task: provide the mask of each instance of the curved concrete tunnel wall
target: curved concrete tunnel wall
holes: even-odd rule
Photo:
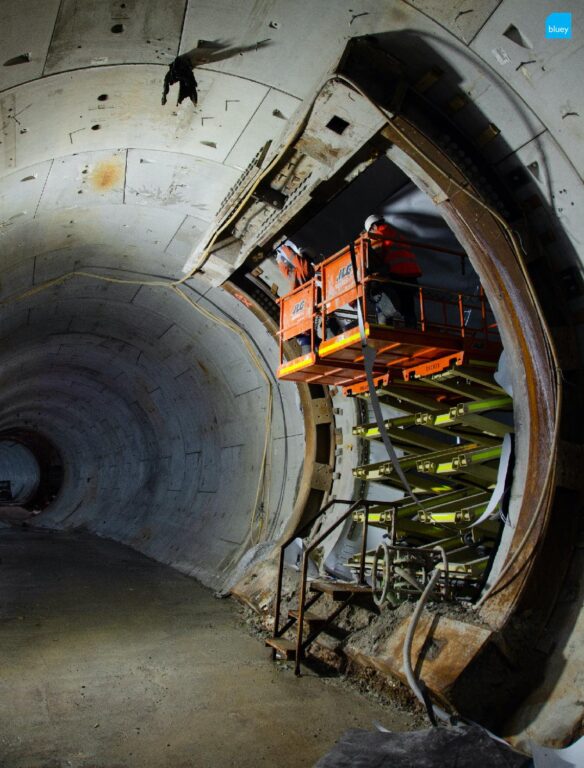
[[[275,343],[264,327],[240,302],[219,290],[204,298],[190,290],[193,299],[221,318],[230,318],[255,339],[263,372],[256,367],[238,334],[211,321],[169,290],[73,280],[46,295],[40,294],[14,317],[3,345],[0,431],[23,427],[49,436],[62,456],[65,473],[60,495],[38,520],[44,526],[75,527],[84,525],[99,534],[115,538],[193,574],[209,585],[219,586],[239,555],[258,539],[263,516],[263,537],[277,535],[291,510],[302,462],[302,450],[290,451],[295,442],[303,443],[303,420],[293,390],[275,397],[266,484],[259,489],[269,392],[265,378],[275,366]]]
[[[392,34],[386,45],[401,57],[413,82],[438,65],[444,71],[426,95],[442,107],[461,94],[469,106],[452,113],[452,120],[477,141],[490,122],[497,128],[480,152],[508,180],[518,168],[530,171],[516,191],[546,252],[558,285],[565,270],[577,267],[584,222],[579,214],[584,166],[580,122],[584,113],[577,78],[582,53],[581,22],[575,12],[573,41],[544,40],[543,21],[554,5],[543,0],[486,0],[471,10],[458,2],[365,0],[354,11],[352,0],[323,4],[299,0],[272,0],[259,7],[253,1],[212,3],[144,0],[128,9],[107,4],[52,0],[5,8],[0,31],[5,60],[27,53],[23,64],[0,67],[0,168],[2,297],[14,296],[75,269],[140,281],[181,276],[181,269],[213,221],[225,195],[266,140],[277,146],[338,60],[350,36]],[[254,512],[267,399],[266,380],[253,365],[240,337],[202,316],[169,289],[117,285],[78,277],[1,309],[0,429],[34,428],[52,438],[62,455],[65,473],[61,494],[37,521],[46,526],[80,526],[120,540],[218,587],[250,544],[249,529]],[[304,427],[294,386],[275,384],[276,345],[262,323],[227,291],[210,287],[202,275],[183,290],[220,317],[231,316],[264,355],[264,372],[271,377],[274,399],[267,537],[277,537],[292,511],[304,453]],[[175,110],[173,91],[165,109],[159,103],[164,73],[176,54],[197,48],[200,104],[196,112],[188,101]],[[584,300],[576,291],[562,308],[576,317]]]

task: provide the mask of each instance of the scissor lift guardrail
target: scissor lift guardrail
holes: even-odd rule
[[[369,238],[363,235],[356,241],[353,258],[350,247],[346,247],[320,264],[317,274],[313,279],[280,299],[280,364],[276,375],[282,380],[341,386],[354,392],[356,388],[366,389],[361,333],[357,323],[357,303],[361,308],[367,344],[377,350],[372,372],[375,381],[394,379],[408,380],[440,372],[454,365],[494,364],[500,354],[501,346],[497,331],[482,289],[477,297],[421,285],[417,292],[417,328],[410,328],[397,321],[391,325],[383,325],[373,322],[370,283],[376,282],[399,288],[400,283],[369,272]],[[284,360],[284,343],[300,336],[310,350],[290,360]],[[344,322],[345,326],[341,332],[334,335],[331,329]],[[319,321],[321,339],[316,332],[317,317]]]

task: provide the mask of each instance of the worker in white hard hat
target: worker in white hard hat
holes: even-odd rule
[[[293,290],[311,279],[314,275],[314,269],[312,264],[305,252],[304,252],[290,240],[287,239],[283,242],[275,247],[276,261],[281,273],[289,280],[290,290]]]
[[[290,291],[292,291],[310,280],[314,275],[314,268],[307,254],[288,238],[283,241],[274,245],[274,249],[276,257],[276,262],[280,271],[286,278],[289,282]],[[302,354],[308,354],[311,350],[311,339],[309,334],[303,333],[295,337],[296,341],[300,344]]]
[[[372,285],[372,298],[385,294],[392,303],[397,304],[397,308],[403,316],[406,326],[417,328],[417,319],[415,309],[418,279],[422,273],[413,250],[405,241],[405,238],[400,231],[390,225],[384,216],[379,214],[372,214],[365,220],[365,229],[370,239],[370,267],[372,271],[398,282],[388,285],[381,282]]]

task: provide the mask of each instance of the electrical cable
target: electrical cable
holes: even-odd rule
[[[371,578],[372,594],[374,602],[380,608],[386,600],[389,589],[390,582],[389,567],[389,549],[386,541],[381,541],[376,550],[373,560],[371,574]],[[383,567],[381,589],[378,588],[377,577],[379,560],[382,555]]]
[[[509,747],[509,743],[483,726],[468,718],[457,715],[451,715],[443,709],[432,702],[423,681],[418,680],[413,670],[411,656],[413,641],[422,612],[434,588],[440,573],[436,568],[431,572],[429,580],[416,605],[407,629],[403,647],[402,662],[407,681],[418,700],[424,705],[431,723],[435,726],[440,721],[450,726],[462,723],[478,727],[494,740]]]
[[[403,568],[399,566],[394,566],[394,572],[398,575],[412,587],[418,592],[422,592],[423,590],[418,582],[408,571]]]
[[[440,575],[439,571],[435,568],[432,572],[426,586],[417,602],[409,624],[404,641],[402,658],[403,666],[407,681],[415,696],[425,707],[431,722],[435,725],[438,719],[449,724],[452,724],[452,717],[444,710],[431,702],[421,682],[416,677],[412,668],[411,655],[413,640],[420,617]]]
[[[480,728],[492,739],[510,748],[509,743],[483,726],[468,718],[457,715],[451,715],[443,709],[432,702],[425,686],[422,681],[417,678],[412,667],[411,655],[414,637],[423,610],[433,591],[440,573],[436,567],[431,573],[429,580],[416,605],[407,629],[403,647],[402,662],[407,681],[416,697],[424,706],[431,722],[435,727],[439,720],[449,726],[456,725],[462,723]]]

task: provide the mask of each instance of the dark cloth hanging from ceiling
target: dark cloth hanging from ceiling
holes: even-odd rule
[[[162,100],[162,105],[166,104],[170,86],[179,83],[179,91],[178,95],[177,106],[181,104],[186,98],[190,98],[195,107],[198,101],[197,86],[198,85],[193,73],[193,68],[189,60],[183,56],[178,56],[169,66],[169,70],[165,76]]]

